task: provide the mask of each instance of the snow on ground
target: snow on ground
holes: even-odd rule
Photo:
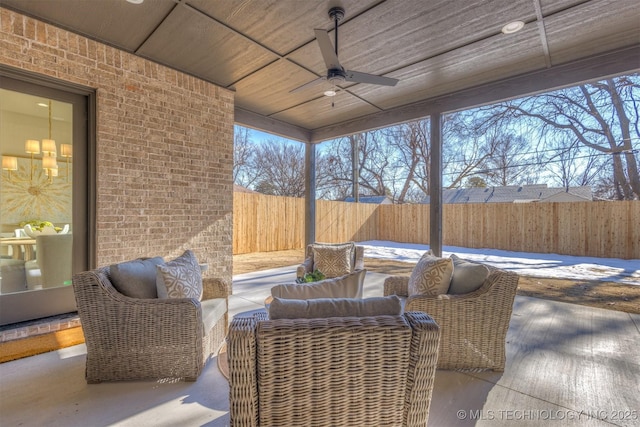
[[[443,246],[443,257],[455,254],[462,258],[472,261],[480,262],[518,273],[525,276],[538,277],[572,279],[582,279],[608,281],[640,286],[640,259],[627,260],[612,258],[583,257],[564,255],[515,252],[492,249],[476,249],[448,246]],[[391,241],[366,241],[357,243],[365,247],[365,257],[388,259],[416,263],[425,251],[429,249],[428,245],[393,242]]]

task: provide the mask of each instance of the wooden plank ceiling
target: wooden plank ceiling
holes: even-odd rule
[[[439,102],[449,97],[458,97],[457,107],[466,107],[567,82],[638,70],[640,66],[640,9],[636,0],[323,0],[147,0],[138,5],[124,0],[1,0],[3,6],[84,35],[236,91],[236,122],[300,141],[317,142],[338,136],[424,116]],[[333,23],[326,12],[333,6],[342,6],[347,11],[339,26],[339,60],[346,69],[401,79],[395,87],[345,83],[334,98],[323,96],[326,82],[291,94],[292,89],[327,74],[313,31],[317,28],[328,30],[333,41]],[[514,34],[506,35],[501,32],[502,25],[514,20],[525,21],[525,28]],[[507,81],[523,88],[504,92],[494,90]],[[558,80],[548,77],[563,73],[574,74]],[[532,86],[521,84],[532,79],[539,81]]]

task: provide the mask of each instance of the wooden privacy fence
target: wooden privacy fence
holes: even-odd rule
[[[449,246],[501,249],[520,252],[549,253],[584,256],[631,259],[640,259],[640,201],[610,202],[573,202],[549,203],[443,204],[443,244]],[[380,205],[378,209],[379,239],[413,243],[429,243],[429,205]]]
[[[443,208],[443,244],[449,246],[500,249],[519,252],[554,253],[581,256],[633,259],[640,259],[640,201],[610,202],[513,203],[497,204],[445,204]],[[375,205],[317,200],[316,205],[316,240],[326,242],[382,240],[410,243],[429,244],[429,205],[414,204],[398,205]],[[233,254],[303,248],[304,244],[304,199],[235,192],[234,197],[234,217]]]
[[[303,248],[305,237],[305,201],[301,198],[270,196],[259,194],[234,192],[233,228],[233,253],[235,254]],[[316,236],[318,241],[330,242],[374,240],[378,232],[376,217],[377,205],[324,201],[319,199],[316,203]]]

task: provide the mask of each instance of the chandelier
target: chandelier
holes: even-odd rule
[[[49,182],[52,182],[54,177],[59,176],[57,157],[58,154],[56,142],[52,137],[52,103],[49,99],[48,106],[48,138],[41,141],[33,139],[26,140],[25,145],[25,152],[30,155],[30,174],[29,182],[33,183],[35,170],[37,170],[37,161],[41,159],[41,167],[45,172]],[[10,180],[14,180],[11,173],[18,170],[18,158],[15,156],[2,156],[2,169],[7,171]],[[69,163],[72,156],[72,144],[60,144],[60,156],[65,160],[66,170],[65,176],[67,181],[69,180]],[[42,154],[40,159],[33,156]]]

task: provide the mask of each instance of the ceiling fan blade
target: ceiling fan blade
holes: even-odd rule
[[[289,93],[296,93],[308,88],[311,87],[315,86],[325,80],[327,78],[323,76],[313,80],[289,91]]]
[[[327,69],[342,69],[335,51],[327,32],[322,29],[315,29],[314,31]]]
[[[372,84],[390,86],[394,86],[398,83],[398,79],[374,75],[350,70],[346,70],[345,80],[352,82]]]

